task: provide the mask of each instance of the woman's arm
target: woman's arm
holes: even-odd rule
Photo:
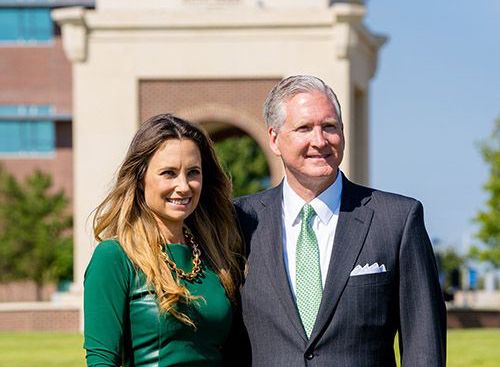
[[[128,318],[126,314],[128,301],[129,287],[129,272],[128,259],[118,243],[114,241],[105,241],[97,246],[85,273],[84,288],[84,347],[86,351],[87,366],[91,367],[98,366],[122,366],[124,323]]]

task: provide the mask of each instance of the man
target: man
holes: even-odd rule
[[[345,143],[340,107],[334,92],[320,79],[310,76],[293,76],[283,80],[274,87],[265,103],[264,110],[271,150],[283,160],[286,177],[280,185],[265,192],[237,199],[236,207],[248,254],[247,275],[241,294],[243,318],[250,343],[252,365],[256,367],[335,366],[343,367],[396,366],[393,345],[396,332],[399,336],[402,366],[445,366],[446,344],[446,316],[432,248],[424,226],[422,205],[413,199],[360,186],[349,181],[339,170]]]

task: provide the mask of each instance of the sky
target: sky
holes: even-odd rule
[[[491,133],[496,118],[500,118],[500,0],[431,0],[409,1],[387,0],[367,0],[367,15],[364,22],[372,32],[387,36],[388,40],[379,53],[378,68],[370,88],[370,184],[377,188],[415,197],[423,203],[427,229],[432,239],[439,239],[442,246],[454,246],[461,253],[475,241],[474,232],[478,229],[472,220],[487,198],[483,186],[488,177],[488,167],[482,159],[478,144]]]

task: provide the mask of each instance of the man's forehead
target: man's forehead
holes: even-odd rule
[[[305,125],[309,125],[311,126],[315,125],[334,124],[340,124],[339,120],[335,117],[331,116],[333,117],[327,117],[323,119],[317,120],[316,118],[315,120],[309,119],[302,119],[290,120],[291,124],[295,126]]]
[[[285,100],[283,107],[288,110],[291,107],[297,107],[303,105],[308,105],[321,104],[326,101],[331,107],[333,111],[337,114],[336,106],[329,96],[323,92],[319,91],[313,91],[309,92],[301,92],[294,95]]]
[[[288,103],[293,100],[310,95],[321,96],[329,100],[328,96],[325,92],[317,90],[308,91],[304,90],[301,90],[291,94],[285,99],[285,103]]]
[[[323,95],[319,98],[316,97],[320,94],[315,95],[312,93],[302,93],[287,101],[284,106],[285,111],[288,115],[291,113],[308,115],[309,114],[314,115],[312,114],[324,113],[325,115],[324,119],[329,119],[337,121],[339,120],[338,114],[335,106],[329,98],[325,95]]]

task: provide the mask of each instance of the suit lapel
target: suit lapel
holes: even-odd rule
[[[373,210],[363,205],[369,200],[369,196],[363,196],[352,183],[343,177],[343,188],[340,211],[326,280],[325,287],[316,322],[312,332],[309,344],[319,337],[330,322],[351,272],[362,248],[373,216]]]
[[[264,207],[258,223],[262,223],[262,229],[258,238],[258,242],[262,245],[263,260],[267,268],[269,281],[272,285],[284,309],[286,314],[298,335],[305,341],[307,341],[290,288],[288,277],[285,267],[283,255],[282,215],[282,183],[274,191],[269,201],[262,202]]]

